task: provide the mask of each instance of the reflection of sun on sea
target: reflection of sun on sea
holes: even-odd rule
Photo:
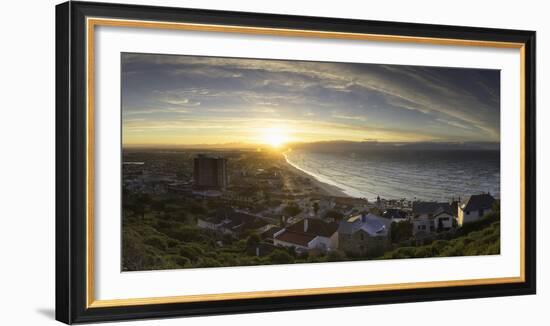
[[[271,128],[264,129],[263,133],[261,137],[262,143],[267,144],[276,149],[278,149],[286,143],[287,143],[289,139],[287,130],[283,128],[279,127],[269,127]]]

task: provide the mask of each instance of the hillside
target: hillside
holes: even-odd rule
[[[413,247],[402,247],[386,253],[381,259],[415,258],[436,257],[461,256],[488,255],[500,254],[500,221],[498,221],[497,216],[489,216],[474,225],[468,226],[460,233],[461,235],[453,239],[447,240],[437,240],[428,245]]]

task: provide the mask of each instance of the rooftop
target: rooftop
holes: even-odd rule
[[[354,216],[350,218],[346,221],[341,221],[339,225],[338,232],[346,234],[352,234],[360,230],[362,230],[372,236],[386,236],[390,230],[391,220],[369,213],[363,216],[362,214]]]
[[[293,232],[288,230],[286,230],[280,234],[275,238],[278,240],[283,241],[289,243],[295,244],[301,246],[307,247],[310,241],[311,242],[315,237],[316,239],[316,235]]]
[[[492,208],[493,203],[495,202],[495,198],[491,195],[488,192],[487,194],[471,195],[465,203],[461,205],[462,210],[468,211],[483,210]]]
[[[261,234],[260,237],[265,239],[266,238],[273,238],[274,234],[278,232],[283,229],[280,227],[275,226],[271,227],[266,231]]]
[[[386,209],[383,213],[383,217],[385,218],[394,219],[402,219],[406,218],[406,212],[403,211],[399,209],[388,208],[390,209]]]
[[[338,224],[333,222],[326,222],[320,219],[308,218],[300,221],[288,227],[287,226],[287,230],[292,232],[299,233],[307,234],[317,236],[330,237],[336,232],[338,228]],[[308,226],[307,224],[307,230],[303,229],[307,219]]]
[[[224,208],[217,210],[215,216],[207,218],[206,220],[212,223],[217,224],[226,221],[223,227],[237,231],[243,231],[253,229],[257,229],[265,226],[269,223],[259,217],[245,213],[241,212],[237,212],[230,208]]]
[[[446,213],[452,216],[454,216],[452,207],[450,206],[452,205],[441,205],[443,206],[439,206],[433,213],[434,218],[435,217],[443,213]]]
[[[428,202],[414,201],[412,207],[412,211],[414,215],[433,214],[434,214],[439,210],[438,214],[442,210],[448,212],[452,215],[452,210],[450,204],[445,202]]]

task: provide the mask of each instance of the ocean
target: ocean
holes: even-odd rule
[[[320,181],[336,186],[350,196],[374,199],[378,196],[387,199],[398,199],[434,201],[447,201],[454,198],[465,197],[469,195],[489,192],[496,198],[500,198],[500,152],[496,150],[384,150],[357,152],[323,152],[308,150],[294,150],[285,153],[286,162],[311,175]]]

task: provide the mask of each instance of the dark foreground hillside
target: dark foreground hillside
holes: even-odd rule
[[[414,258],[437,257],[462,256],[489,255],[500,254],[500,226],[499,215],[492,214],[479,221],[463,226],[453,239],[445,240],[437,240],[428,245],[413,247],[402,247],[386,253],[382,258],[387,259]]]

